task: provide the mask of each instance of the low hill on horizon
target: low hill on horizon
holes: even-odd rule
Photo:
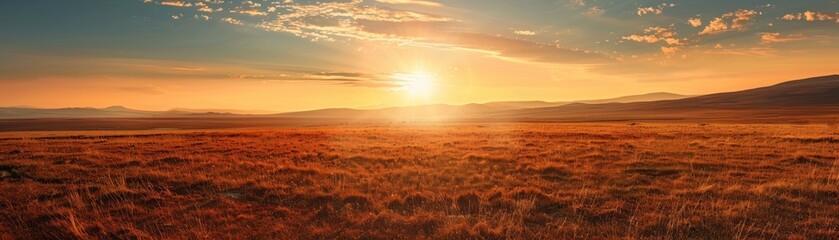
[[[423,118],[431,115],[453,117],[463,117],[467,115],[477,115],[512,109],[558,106],[566,105],[573,102],[516,101],[494,102],[479,104],[453,105],[439,104],[371,109],[333,108],[283,113],[271,113],[266,111],[226,109],[202,109],[176,108],[166,111],[152,111],[131,109],[121,106],[113,106],[104,108],[82,107],[54,108],[40,108],[20,106],[16,107],[0,107],[0,119],[60,118],[142,118],[165,117],[200,117],[204,116],[221,117],[296,117],[319,118],[344,118],[349,116],[355,118],[402,118],[406,119]],[[683,98],[688,96],[670,93],[651,93],[607,99],[577,101],[590,103],[601,102],[627,102],[660,99],[668,99]]]
[[[520,109],[555,107],[576,103],[618,103],[682,99],[691,96],[662,92],[652,93],[626,96],[607,99],[586,100],[567,102],[525,101],[505,101],[456,105],[440,104],[372,109],[334,108],[276,114],[273,116],[304,118],[338,118],[361,119],[397,119],[401,120],[432,119],[480,118],[498,112]]]
[[[168,111],[145,111],[116,106],[105,108],[71,108],[45,109],[12,107],[0,108],[0,119],[54,119],[63,118],[74,119],[97,118],[231,118],[260,118],[319,119],[319,123],[389,121],[436,121],[480,119],[484,121],[587,121],[660,120],[748,118],[752,117],[767,118],[777,118],[796,116],[839,114],[839,75],[829,75],[779,83],[771,86],[746,90],[697,96],[687,96],[669,93],[653,93],[598,100],[586,100],[571,102],[518,101],[478,103],[459,105],[441,104],[373,109],[335,108],[273,114],[236,114],[234,110],[203,110],[175,109]]]
[[[47,109],[49,108],[33,108],[11,107],[0,107],[0,119],[30,119],[53,118],[70,118],[74,119],[95,118],[144,118],[165,117],[188,118],[211,116],[240,116],[236,114],[225,112],[192,112],[175,110],[165,111],[152,111],[131,109],[121,106],[112,106],[104,108],[81,107],[59,108]]]
[[[574,103],[586,103],[590,104],[611,103],[621,103],[634,102],[651,101],[670,100],[688,98],[693,96],[689,95],[684,95],[666,92],[654,92],[656,93],[651,93],[636,95],[632,95],[606,99],[583,100],[575,101],[557,102],[535,101],[499,101],[483,103],[480,104],[500,109],[513,109],[532,108],[555,107],[561,106]]]
[[[577,103],[554,107],[519,109],[494,113],[491,117],[510,119],[528,119],[583,120],[658,119],[711,118],[716,117],[735,116],[749,117],[743,113],[757,114],[767,117],[780,117],[785,114],[794,115],[808,114],[815,115],[833,113],[839,113],[839,75],[829,75],[785,82],[770,86],[740,91],[712,94],[681,99],[645,102],[593,104]]]

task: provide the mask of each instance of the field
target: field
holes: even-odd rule
[[[635,238],[658,239],[839,239],[839,129],[834,125],[806,124],[696,124],[692,123],[512,124],[491,123],[483,124],[407,124],[257,129],[115,132],[2,133],[0,139],[0,239],[334,239],[338,238],[381,239],[616,239]]]

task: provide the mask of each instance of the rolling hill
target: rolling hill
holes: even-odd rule
[[[576,120],[659,119],[712,118],[735,117],[746,117],[758,115],[762,117],[779,117],[785,115],[803,115],[835,114],[839,112],[839,75],[824,76],[786,82],[766,87],[734,92],[720,93],[682,99],[644,102],[593,104],[577,103],[554,107],[519,109],[493,113],[492,117],[511,119],[551,119]]]
[[[692,96],[663,92],[659,92],[655,93],[651,93],[638,95],[633,95],[606,99],[584,100],[569,102],[557,102],[535,101],[502,101],[483,103],[481,104],[500,110],[504,110],[529,108],[533,108],[556,107],[574,103],[586,103],[590,104],[611,103],[621,103],[634,102],[651,101],[670,100],[687,98]]]

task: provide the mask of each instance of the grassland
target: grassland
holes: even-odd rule
[[[839,239],[839,128],[827,125],[793,125],[685,124],[485,124],[345,126],[289,129],[224,130],[119,133],[85,132],[36,135],[25,133],[0,134],[0,239],[145,239],[149,238],[312,239],[356,238],[371,239],[575,239]]]

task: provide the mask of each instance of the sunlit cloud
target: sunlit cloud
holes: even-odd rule
[[[710,21],[708,25],[698,35],[709,35],[718,34],[731,31],[745,31],[747,27],[753,23],[756,16],[762,14],[753,10],[745,10],[741,9],[734,12],[730,12],[723,15]]]
[[[645,35],[633,35],[622,37],[622,39],[627,40],[638,42],[652,43],[663,42],[667,43],[669,45],[677,45],[681,44],[681,39],[675,38],[675,34],[671,29],[663,27],[649,27],[644,30]]]
[[[223,8],[218,8],[214,9],[208,6],[201,6],[201,7],[197,9],[197,11],[202,12],[207,12],[211,13],[214,12],[218,12],[223,11]]]
[[[238,13],[246,15],[255,16],[265,16],[269,13],[258,10],[254,10],[253,9],[249,10],[231,10],[231,12]]]
[[[810,22],[817,21],[834,21],[839,24],[839,12],[832,13],[830,12],[822,12],[806,11],[802,13],[787,14],[780,18],[786,20],[793,20],[802,20]]]
[[[702,20],[699,18],[691,18],[689,19],[688,20],[688,24],[692,26],[693,27],[700,27],[702,24]]]
[[[536,33],[532,31],[522,30],[518,30],[514,31],[514,34],[519,35],[528,36],[532,36],[536,35]]]
[[[239,20],[233,18],[229,18],[229,17],[228,18],[224,18],[220,19],[224,22],[226,22],[235,25],[244,25],[245,23]]]
[[[161,4],[159,5],[178,7],[191,7],[194,5],[191,3],[180,1],[163,1],[158,3]],[[145,2],[149,2],[151,1],[147,1]]]
[[[372,39],[385,40],[390,39],[394,41],[400,41],[405,39],[397,39],[386,34],[374,33],[366,30],[367,26],[374,22],[408,23],[413,22],[447,22],[452,20],[448,18],[406,11],[389,10],[371,6],[361,5],[362,1],[357,0],[349,2],[338,2],[320,3],[312,5],[293,5],[287,6],[288,13],[278,15],[275,19],[260,23],[258,27],[271,31],[284,32],[303,38],[311,39],[315,41],[323,40],[328,41],[333,41],[337,38],[363,39],[368,40]]]
[[[666,7],[670,7],[671,8],[676,6],[676,4],[672,3],[663,3],[659,5],[654,7],[641,7],[637,8],[636,14],[639,16],[643,16],[649,14],[659,15],[663,13],[663,11]]]

